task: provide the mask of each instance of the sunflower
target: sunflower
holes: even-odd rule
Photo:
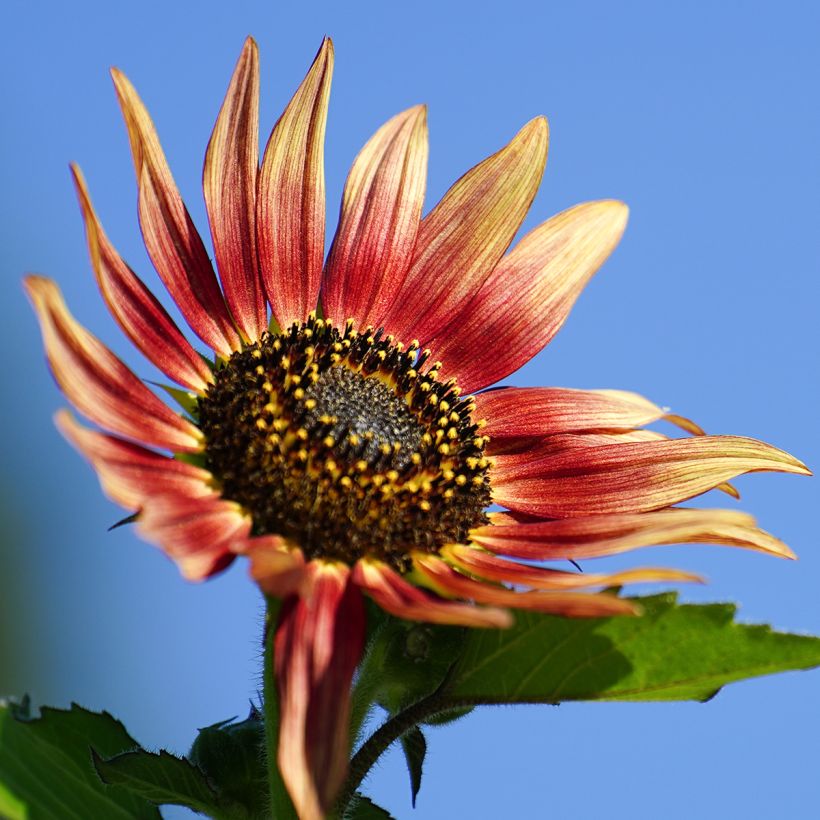
[[[129,339],[176,385],[165,388],[181,407],[174,410],[68,312],[56,283],[35,275],[26,279],[54,377],[72,404],[104,432],[83,427],[65,410],[56,415],[59,429],[91,461],[108,496],[135,514],[138,532],[164,550],[191,581],[209,578],[243,554],[263,592],[283,599],[275,634],[275,672],[281,709],[279,767],[300,817],[320,817],[329,809],[344,777],[348,758],[349,688],[364,647],[364,594],[399,618],[476,627],[505,627],[513,607],[576,617],[636,614],[634,604],[600,590],[629,582],[698,580],[689,573],[654,568],[592,575],[541,566],[546,559],[575,561],[654,544],[709,541],[790,557],[788,548],[738,511],[677,508],[684,501],[751,471],[809,472],[801,462],[772,446],[748,438],[704,435],[694,424],[631,392],[490,386],[514,372],[544,347],[562,325],[579,293],[615,247],[626,225],[627,209],[620,201],[591,201],[566,210],[534,229],[507,253],[534,197],[546,163],[548,128],[543,116],[526,124],[510,143],[462,176],[422,219],[427,157],[426,110],[421,105],[399,114],[381,127],[358,154],[346,181],[337,232],[325,261],[324,133],[333,61],[331,40],[324,41],[308,73],[273,129],[260,164],[258,149],[258,57],[255,42],[246,40],[206,151],[203,184],[218,277],[172,178],[151,119],[132,85],[118,69],[112,75],[128,131],[138,183],[140,224],[148,253],[184,319],[214,356],[200,356],[149,289],[118,255],[99,222],[79,168],[72,166],[94,271],[105,302]],[[640,428],[665,418],[693,435],[675,439]]]

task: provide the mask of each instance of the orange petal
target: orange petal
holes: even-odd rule
[[[126,334],[148,359],[172,379],[202,395],[212,381],[211,371],[200,355],[190,345],[166,311],[150,291],[121,258],[110,242],[101,225],[92,205],[84,178],[78,166],[72,165],[71,170],[84,219],[90,256],[99,287],[109,309]]]
[[[423,341],[432,339],[473,299],[510,244],[530,207],[543,175],[547,155],[548,127],[544,117],[538,117],[526,125],[508,145],[470,170],[451,187],[439,203],[422,221],[411,267],[385,318],[385,328],[405,342],[416,336]]]
[[[248,36],[235,69],[207,149],[203,174],[203,187],[210,223],[216,261],[228,305],[245,339],[252,342],[257,340],[267,328],[267,311],[257,260],[255,219],[257,171],[259,162],[258,132],[259,78],[258,51],[254,40]]]
[[[647,546],[686,543],[708,543],[740,547],[781,557],[794,558],[794,553],[784,544],[773,536],[758,528],[753,516],[733,510],[672,508],[653,512],[593,516],[578,518],[541,521],[520,513],[497,513],[490,516],[491,524],[473,530],[470,535],[472,541],[495,553],[536,560],[578,559],[608,556]]]
[[[55,423],[61,432],[91,463],[97,473],[105,494],[114,501],[130,510],[140,510],[153,496],[175,494],[191,497],[215,497],[217,493],[211,485],[213,477],[208,471],[179,460],[165,456],[124,440],[88,429],[75,421],[67,410],[59,410],[55,417]]]
[[[446,373],[456,378],[464,391],[471,392],[496,382],[518,369],[542,349],[562,326],[579,294],[617,245],[626,226],[628,209],[622,202],[598,201],[578,205],[555,216],[526,235],[492,272],[480,290],[453,322],[429,343],[435,357],[443,362]]]
[[[487,420],[483,431],[494,440],[597,430],[628,430],[648,424],[663,417],[664,410],[636,393],[616,390],[582,390],[563,388],[501,388],[474,395],[475,409],[473,416]]]
[[[455,571],[439,558],[416,553],[414,557],[414,566],[432,587],[443,594],[448,594],[471,599],[478,602],[572,617],[607,617],[617,615],[636,615],[639,611],[635,604],[608,594],[564,592],[521,592],[473,580]]]
[[[431,623],[490,628],[508,628],[513,622],[511,614],[506,610],[479,606],[437,598],[407,582],[386,564],[372,560],[360,560],[354,568],[354,580],[384,610],[400,618]]]
[[[275,669],[280,705],[278,764],[298,816],[304,820],[321,820],[326,817],[346,774],[349,750],[350,685],[364,647],[365,619],[362,595],[351,581],[348,567],[313,562],[308,566],[312,581],[302,595],[289,597],[283,602],[275,637]]]
[[[702,576],[687,572],[665,568],[639,568],[606,574],[569,572],[523,564],[503,559],[466,545],[451,545],[443,549],[442,555],[462,570],[489,581],[513,583],[544,590],[575,589],[618,586],[631,583],[684,582],[703,582]]]
[[[226,568],[235,558],[234,545],[247,539],[251,524],[250,518],[236,503],[217,498],[193,498],[182,495],[166,495],[152,499],[142,510],[136,523],[137,530],[142,537],[158,546],[176,562],[185,578],[192,581],[203,580]]]
[[[153,124],[142,101],[128,79],[117,69],[112,69],[112,76],[128,132],[139,189],[139,214],[146,247],[158,273],[193,331],[218,354],[226,358],[240,346],[240,340],[226,306],[204,245],[181,198],[168,166]]]
[[[288,547],[282,538],[270,535],[249,538],[246,543],[240,545],[234,550],[250,558],[250,575],[266,594],[281,598],[298,593],[306,581],[307,567],[302,550]]]
[[[556,518],[623,512],[640,512],[666,507],[700,494],[740,474],[757,471],[772,471],[802,474],[810,473],[804,464],[783,451],[753,439],[731,436],[705,436],[696,438],[571,447],[557,454],[533,460],[524,453],[493,456],[492,480],[494,502],[518,511]]]
[[[264,285],[274,316],[283,328],[304,321],[317,304],[324,254],[325,212],[324,139],[334,55],[332,42],[326,37],[307,75],[273,129],[265,151],[259,178],[257,205],[258,251]]]
[[[375,133],[355,159],[345,186],[338,229],[328,258],[322,290],[324,314],[341,322],[352,317],[358,327],[380,326],[388,308],[403,282],[410,264],[419,226],[426,182],[428,147],[425,106],[416,106],[392,118]]]
[[[25,286],[37,314],[50,367],[57,382],[70,401],[88,418],[112,432],[168,450],[195,452],[202,449],[202,434],[193,424],[176,414],[145,386],[123,362],[73,318],[67,308],[57,285],[45,277],[27,276]]]

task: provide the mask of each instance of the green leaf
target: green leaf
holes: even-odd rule
[[[568,619],[531,613],[516,613],[516,625],[507,631],[473,630],[466,636],[464,650],[448,682],[446,699],[456,703],[555,703],[574,700],[642,701],[709,700],[724,684],[751,677],[820,665],[820,638],[775,632],[769,626],[734,623],[736,607],[730,604],[678,605],[673,593],[636,599],[645,611],[637,618]]]
[[[353,797],[344,813],[343,820],[394,820],[393,816],[388,812],[374,803],[367,797],[357,792]]]
[[[168,804],[181,805],[215,818],[247,818],[247,813],[241,808],[221,805],[216,793],[208,782],[203,772],[186,759],[177,757],[163,750],[157,754],[139,749],[106,759],[93,752],[93,762],[101,780],[107,784],[123,787],[157,805]]]
[[[4,816],[10,803],[3,794],[9,793],[25,805],[25,814],[17,814],[30,820],[86,820],[99,817],[108,820],[160,820],[160,813],[152,804],[120,787],[105,786],[93,770],[90,747],[106,755],[116,755],[137,745],[120,722],[107,713],[94,713],[73,704],[68,711],[44,707],[39,718],[31,717],[27,698],[21,704],[7,703],[0,705],[0,805]]]
[[[0,783],[0,816],[6,820],[26,820],[28,813],[25,803],[13,795],[3,783]]]
[[[413,807],[415,808],[417,795],[420,789],[423,769],[423,765],[427,749],[426,739],[420,728],[415,726],[400,738],[411,782],[411,798]]]

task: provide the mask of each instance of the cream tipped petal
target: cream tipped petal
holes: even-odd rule
[[[56,284],[45,277],[27,276],[25,286],[37,314],[49,363],[55,379],[68,398],[86,417],[110,431],[151,445],[170,450],[196,452],[202,449],[202,435],[194,425],[176,414],[144,385],[124,363],[71,316]]]
[[[748,472],[767,471],[808,474],[806,466],[784,451],[753,439],[731,436],[705,436],[696,438],[570,447],[557,454],[538,459],[527,458],[524,454],[494,456],[492,469],[494,501],[517,511],[558,518],[611,513],[643,512],[672,505],[701,494],[732,478]]]
[[[158,273],[192,330],[219,355],[227,357],[240,346],[240,339],[227,308],[204,245],[181,198],[168,166],[153,124],[144,105],[129,80],[117,69],[112,69],[112,76],[128,132],[139,190],[139,216],[146,247]]]
[[[125,333],[147,358],[172,379],[200,394],[204,393],[212,379],[211,371],[202,358],[190,345],[166,311],[145,285],[122,259],[110,242],[101,225],[92,205],[84,178],[78,166],[72,165],[71,170],[84,220],[91,262],[101,292],[109,309]]]
[[[255,41],[248,37],[239,58],[207,148],[203,174],[203,185],[216,261],[228,306],[244,338],[248,341],[255,342],[268,327],[266,305],[257,259],[256,238],[256,192],[259,157],[258,135],[259,77],[258,51]]]
[[[578,205],[555,216],[526,235],[506,257],[502,259],[463,310],[429,344],[436,358],[443,362],[446,375],[455,377],[465,391],[472,392],[499,381],[525,364],[550,341],[563,324],[583,288],[616,247],[626,226],[628,209],[622,202],[598,201]]]
[[[307,75],[273,129],[265,151],[258,180],[257,211],[257,237],[262,279],[273,314],[282,328],[304,321],[317,304],[324,254],[325,220],[324,140],[334,55],[332,42],[326,37]]]
[[[511,243],[534,198],[543,175],[547,155],[548,129],[546,119],[539,117],[526,124],[509,144],[467,172],[450,188],[436,207],[422,220],[411,265],[401,289],[396,292],[393,303],[384,318],[385,329],[404,342],[416,337],[425,342],[433,338],[472,301]]]
[[[324,314],[340,321],[353,317],[358,327],[380,326],[389,306],[402,285],[410,265],[420,221],[426,183],[428,148],[426,110],[425,106],[417,106],[395,116],[379,129],[356,157],[345,185],[338,229],[326,265],[322,291]]]

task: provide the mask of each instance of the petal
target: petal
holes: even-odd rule
[[[288,547],[280,536],[251,537],[244,545],[240,545],[236,551],[247,556],[250,561],[250,573],[252,578],[266,594],[281,598],[299,593],[306,581],[307,575],[307,565],[301,550]]]
[[[513,622],[511,614],[505,610],[488,607],[482,607],[438,598],[410,584],[387,565],[373,560],[360,560],[354,568],[354,580],[384,610],[400,618],[431,623],[490,628],[508,628]]]
[[[179,451],[195,452],[201,450],[202,434],[195,426],[175,413],[145,386],[122,361],[74,319],[68,311],[57,284],[43,277],[27,276],[25,286],[37,314],[50,367],[58,384],[72,403],[91,420],[113,432],[162,448]]]
[[[664,410],[636,393],[616,390],[582,390],[563,388],[501,388],[474,395],[475,409],[473,417],[486,419],[486,425],[483,430],[493,440],[596,430],[630,430],[658,420],[664,416]]]
[[[258,182],[257,213],[257,230],[259,258],[264,286],[275,317],[282,328],[304,321],[317,305],[324,253],[325,211],[324,139],[334,55],[332,42],[326,37],[307,75],[272,131],[265,151]]]
[[[389,306],[404,280],[410,265],[418,231],[426,183],[428,148],[426,110],[425,106],[416,106],[392,118],[375,133],[355,159],[345,186],[338,229],[328,259],[322,289],[324,314],[340,322],[352,317],[358,327],[380,326]]]
[[[478,602],[572,617],[607,617],[617,615],[634,615],[640,613],[635,604],[608,594],[564,592],[518,592],[510,589],[475,581],[455,571],[439,558],[416,553],[414,557],[415,568],[432,586],[443,594],[449,594],[472,599]]]
[[[696,438],[571,447],[558,454],[535,460],[528,459],[526,453],[494,456],[492,471],[493,498],[495,502],[518,511],[557,518],[621,512],[641,512],[669,506],[707,491],[740,474],[763,470],[803,474],[810,473],[801,462],[783,451],[753,439],[730,436],[705,436]]]
[[[544,590],[575,589],[619,586],[630,583],[663,582],[702,582],[702,578],[696,574],[667,568],[638,568],[607,574],[599,574],[562,571],[523,564],[503,559],[466,545],[452,545],[443,549],[443,555],[461,570],[489,581],[514,583]]]
[[[385,329],[405,342],[416,336],[423,341],[433,339],[473,298],[507,249],[531,205],[543,175],[547,155],[548,129],[546,119],[539,117],[526,124],[508,145],[470,170],[451,187],[439,203],[422,221],[411,267],[385,318]]]
[[[758,528],[753,516],[733,510],[672,508],[655,512],[591,516],[580,518],[540,521],[518,513],[490,514],[491,524],[472,530],[470,536],[472,541],[495,553],[536,560],[577,559],[607,556],[647,546],[686,543],[708,543],[740,547],[781,557],[794,558],[794,553],[784,544],[773,536]]]
[[[617,245],[626,226],[628,208],[618,201],[599,201],[578,205],[555,216],[526,235],[492,272],[479,292],[449,326],[429,343],[449,376],[455,376],[464,391],[471,392],[496,382],[518,369],[542,349],[562,326],[579,294]]]
[[[217,493],[212,486],[213,477],[208,471],[179,460],[165,456],[130,442],[89,429],[76,422],[67,410],[59,410],[55,417],[55,423],[61,432],[91,463],[98,475],[105,495],[129,510],[139,510],[154,496],[170,494],[185,495],[192,498],[201,497],[215,497]]]
[[[152,122],[141,100],[128,79],[117,69],[112,69],[112,76],[128,132],[139,189],[139,215],[146,247],[159,275],[193,331],[218,354],[226,358],[240,346],[240,340],[229,314],[204,245],[181,198],[168,166]]]
[[[227,567],[235,557],[235,546],[244,542],[248,537],[251,524],[250,518],[238,504],[218,498],[194,498],[184,495],[170,494],[152,499],[140,513],[136,526],[141,536],[158,546],[177,563],[184,577],[192,581],[203,580]]]
[[[256,341],[267,328],[267,312],[257,258],[255,221],[257,172],[259,161],[258,133],[259,77],[258,52],[255,41],[248,36],[238,61],[208,145],[203,172],[203,185],[216,261],[228,306],[246,341]]]
[[[92,205],[84,178],[78,166],[72,165],[71,170],[84,219],[90,256],[100,290],[110,311],[126,334],[144,355],[170,378],[202,395],[212,381],[211,371],[203,359],[190,345],[166,311],[150,291],[123,260],[111,244],[100,223]]]
[[[348,567],[312,562],[310,588],[301,596],[292,595],[283,603],[275,638],[275,669],[280,702],[279,767],[299,817],[305,820],[320,820],[326,816],[346,774],[349,750],[349,693],[354,672],[364,650],[365,618],[362,595],[351,580]]]

